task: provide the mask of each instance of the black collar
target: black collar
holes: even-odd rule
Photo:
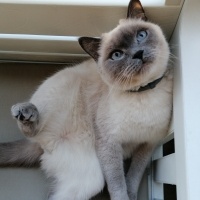
[[[151,82],[146,85],[141,87],[137,90],[128,90],[128,92],[140,92],[155,88],[157,84],[161,81],[164,76],[162,76],[162,77],[157,79],[152,82]]]

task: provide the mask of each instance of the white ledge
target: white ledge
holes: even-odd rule
[[[78,41],[79,36],[62,36],[46,35],[40,35],[24,34],[0,34],[0,39],[13,39],[18,40],[16,39],[21,40],[34,40],[51,41],[74,41],[74,42]]]
[[[175,184],[176,184],[176,166],[175,157],[175,153],[169,155],[154,161],[153,163],[154,169],[154,180],[159,183]]]
[[[130,0],[103,0],[99,1],[89,0],[0,0],[0,3],[15,4],[46,4],[51,5],[49,4],[56,5],[74,5],[99,6],[126,6],[126,8]],[[164,0],[141,0],[142,5],[147,6],[164,6],[166,1]]]

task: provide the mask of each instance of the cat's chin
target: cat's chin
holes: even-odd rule
[[[161,78],[163,76],[165,69],[164,71],[162,70],[158,71],[161,73],[153,73],[155,72],[151,71],[151,68],[153,68],[154,63],[143,62],[145,63],[141,63],[141,65],[137,66],[137,72],[135,72],[126,76],[124,76],[119,79],[110,80],[109,82],[111,87],[113,87],[122,91],[137,91],[142,87],[143,87],[156,80],[157,79]]]

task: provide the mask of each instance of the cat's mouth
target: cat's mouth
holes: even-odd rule
[[[130,74],[131,76],[133,72],[134,75],[135,73],[137,74],[142,73],[149,69],[149,67],[152,62],[152,60],[147,58],[144,58],[140,59],[135,59],[133,63],[132,64],[132,70],[130,70]]]
[[[132,56],[133,64],[138,67],[140,66],[140,67],[145,63],[144,54],[144,50],[140,50],[138,51]]]
[[[136,63],[144,64],[147,63],[151,63],[153,61],[154,57],[152,53],[150,52],[145,52],[144,50],[140,50],[136,52],[132,57],[133,61]]]
[[[133,62],[133,73],[134,71],[138,73],[143,72],[147,69],[145,68],[149,68],[147,67],[154,61],[154,57],[153,55],[149,53],[144,51],[145,50],[140,50],[138,51],[134,54],[132,58]]]

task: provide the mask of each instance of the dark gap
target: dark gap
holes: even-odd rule
[[[175,153],[175,148],[174,139],[173,139],[169,141],[163,145],[163,156],[165,156],[169,155],[173,153]]]
[[[176,185],[165,184],[163,185],[164,189],[164,200],[177,200],[176,189]]]

